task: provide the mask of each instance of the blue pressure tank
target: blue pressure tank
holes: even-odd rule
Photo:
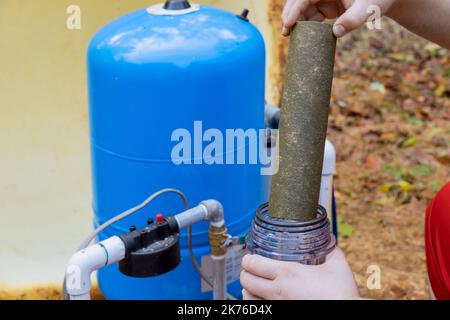
[[[230,235],[243,235],[249,230],[252,217],[263,200],[263,186],[260,165],[247,161],[243,164],[226,164],[225,158],[238,154],[237,146],[226,151],[226,129],[263,129],[264,125],[265,51],[263,40],[258,30],[243,17],[208,6],[190,4],[186,1],[173,1],[175,6],[159,5],[142,9],[119,18],[103,28],[95,35],[88,49],[88,72],[93,178],[93,205],[95,226],[142,202],[151,194],[163,188],[174,188],[183,190],[192,206],[206,199],[217,199],[224,205],[226,221]],[[127,277],[119,272],[116,264],[98,271],[98,281],[101,290],[108,299],[209,299],[213,294],[201,292],[201,281],[189,258],[186,235],[185,229],[181,235],[182,261],[178,268],[167,274],[158,277],[141,279]],[[129,231],[130,225],[141,227],[158,213],[174,215],[184,210],[181,200],[174,194],[161,197],[139,212],[115,224],[100,235],[100,240]],[[193,227],[193,244],[197,261],[209,253],[208,224],[204,222]],[[224,145],[222,154],[216,150],[214,165],[201,152],[215,139]],[[229,286],[230,293],[239,296],[241,291],[239,280]],[[180,152],[182,163],[171,155],[176,154],[180,143],[192,146]],[[216,129],[214,138],[202,135],[210,129]]]

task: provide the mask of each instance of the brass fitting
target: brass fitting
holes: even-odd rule
[[[212,225],[209,228],[209,238],[211,250],[211,256],[215,256],[218,257],[223,256],[227,253],[227,249],[223,244],[225,243],[228,238],[228,233],[227,228],[224,224],[222,227],[216,227]]]

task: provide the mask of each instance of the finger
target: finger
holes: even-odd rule
[[[284,26],[289,29],[293,27],[296,23],[296,22],[300,20],[301,16],[305,14],[311,3],[311,0],[298,0],[293,3],[293,4],[285,21],[284,22]]]
[[[284,24],[288,17],[291,9],[296,0],[287,0],[282,13],[282,20],[283,24]]]
[[[305,16],[306,19],[308,19],[313,16],[317,14],[319,12],[317,7],[315,6],[310,6],[306,11],[304,16]]]
[[[317,4],[317,8],[320,13],[322,13],[323,16],[328,19],[334,19],[340,15],[339,8],[339,6],[337,2],[321,2]]]
[[[290,34],[290,30],[292,29],[286,28],[284,25],[282,28],[282,35],[285,36],[289,36]]]
[[[335,3],[338,9],[338,16],[341,16],[353,3],[354,2],[345,1],[343,2],[339,1]]]
[[[279,268],[279,262],[257,255],[245,255],[242,261],[242,266],[244,270],[256,276],[271,280],[275,279],[277,277]]]
[[[290,28],[289,28],[285,26],[285,22],[287,19],[289,15],[291,9],[296,0],[287,0],[287,1],[283,10],[282,17],[282,35],[287,37],[288,36],[290,35]]]
[[[296,23],[295,23],[293,27],[288,28],[284,26],[283,27],[283,31],[288,30],[288,35],[289,35]],[[305,16],[302,14],[301,14],[298,19],[298,21],[300,21],[307,20]]]
[[[325,19],[324,15],[320,12],[317,6],[310,6],[305,15],[305,19],[309,21],[316,21],[320,22],[324,20]]]
[[[363,1],[355,1],[352,6],[349,7],[337,20],[334,25],[333,30],[334,34],[338,37],[342,37],[352,31],[364,24],[369,16],[369,13],[367,13],[367,4]]]
[[[254,295],[247,291],[247,290],[244,289],[242,290],[243,300],[262,300],[262,299]]]
[[[270,299],[271,294],[274,290],[273,289],[273,281],[259,277],[258,277],[243,270],[241,273],[240,279],[242,287],[249,292],[260,297],[264,299]]]
[[[322,13],[318,12],[316,14],[308,18],[308,21],[314,21],[321,22],[325,20],[325,16]]]

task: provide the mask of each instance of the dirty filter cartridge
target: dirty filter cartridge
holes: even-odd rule
[[[271,188],[269,215],[274,218],[287,219],[301,221],[309,221],[316,218],[318,205],[329,109],[336,44],[336,39],[329,24],[317,22],[299,22],[291,33],[281,113],[279,137],[279,169],[273,178]]]

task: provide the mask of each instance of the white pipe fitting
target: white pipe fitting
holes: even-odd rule
[[[213,227],[217,227],[219,228],[224,226],[225,225],[224,214],[224,209],[222,205],[219,201],[215,200],[205,200],[200,203],[200,205],[206,206],[208,214],[208,219]]]
[[[336,152],[334,147],[332,143],[327,139],[325,149],[322,175],[321,188],[320,193],[319,204],[326,209],[328,214],[331,214],[332,210],[332,204],[333,182],[333,177],[335,173],[336,167]]]
[[[221,227],[225,224],[224,217],[224,210],[222,204],[216,200],[207,200],[202,202],[197,206],[192,208],[179,214],[174,217],[178,224],[180,230],[189,226],[190,225],[203,221],[210,221],[211,225],[217,227]]]
[[[90,300],[90,291],[92,286],[91,279],[91,274],[95,271],[106,266],[119,261],[125,258],[125,246],[122,240],[119,237],[115,236],[80,251],[73,255],[69,262],[66,272],[66,288],[71,300]]]

